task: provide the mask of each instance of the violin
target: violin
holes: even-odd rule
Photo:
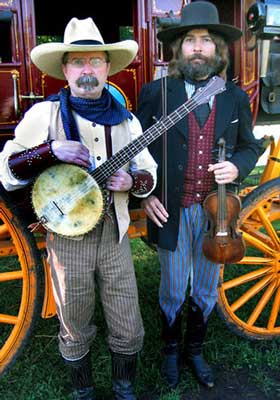
[[[218,184],[218,190],[209,194],[205,199],[203,205],[208,221],[208,229],[205,235],[203,245],[203,252],[206,258],[215,263],[234,263],[240,260],[244,257],[246,249],[245,242],[241,233],[236,230],[236,225],[241,207],[241,202],[239,196],[226,190],[226,184]],[[219,147],[219,162],[225,161],[225,142],[224,138],[221,138],[218,143]]]

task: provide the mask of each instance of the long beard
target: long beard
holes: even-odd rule
[[[97,78],[93,76],[89,75],[85,75],[77,79],[76,84],[79,88],[81,87],[87,91],[91,91],[92,89],[93,88],[98,86],[99,84],[99,82]]]
[[[199,80],[209,76],[217,74],[222,71],[225,66],[220,56],[216,55],[210,58],[204,56],[200,54],[195,54],[190,57],[178,60],[178,69],[183,75],[185,79],[188,78],[195,80]],[[204,60],[203,64],[191,62],[195,59],[199,59]]]

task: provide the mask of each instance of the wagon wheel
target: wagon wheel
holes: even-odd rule
[[[280,317],[279,313],[280,301],[280,240],[279,236],[280,228],[280,178],[276,178],[263,184],[255,189],[245,197],[240,215],[240,224],[247,247],[246,256],[237,264],[223,266],[220,273],[218,311],[222,318],[231,330],[240,335],[249,339],[270,339],[280,335]]]
[[[43,275],[39,252],[36,247],[35,241],[32,234],[28,231],[19,215],[14,210],[7,193],[1,188],[0,191],[0,294],[0,375],[9,369],[23,348],[31,332],[37,315],[37,310],[41,305],[41,278]]]

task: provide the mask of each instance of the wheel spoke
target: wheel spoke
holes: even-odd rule
[[[279,311],[280,301],[280,287],[279,287],[276,293],[272,308],[268,323],[267,328],[268,330],[272,330],[275,326],[277,319]]]
[[[273,242],[276,249],[279,249],[279,245],[280,241],[276,231],[275,230],[271,222],[268,217],[263,208],[258,208],[257,212],[268,234]]]
[[[273,248],[273,243],[271,239],[267,234],[263,232],[258,230],[250,224],[250,225],[247,223],[242,225],[243,235],[244,235],[246,231],[247,236],[248,235],[250,235],[257,240],[267,245],[268,247]],[[252,244],[254,245],[255,239]]]
[[[2,323],[16,325],[17,321],[18,323],[18,318],[17,316],[13,316],[4,314],[0,314],[0,323]]]
[[[225,291],[236,287],[248,282],[255,280],[272,272],[272,268],[270,267],[265,267],[252,272],[251,272],[225,282],[224,282],[222,286]]]
[[[0,273],[0,282],[5,282],[15,280],[23,279],[23,271],[21,270],[17,270],[19,271],[6,272]]]
[[[266,276],[260,281],[257,283],[246,292],[238,299],[233,303],[232,303],[230,307],[231,307],[232,311],[236,312],[238,309],[246,303],[253,297],[260,292],[263,288],[267,286],[273,278],[274,274],[269,274],[271,275]]]
[[[274,264],[274,258],[268,258],[252,256],[245,256],[238,262],[235,264],[250,265],[256,266],[259,265],[269,265],[273,266]]]
[[[10,240],[8,241],[2,241],[0,237],[0,257],[5,257],[18,254],[17,253],[14,245]]]
[[[269,286],[261,298],[250,316],[247,321],[247,322],[249,326],[253,326],[257,320],[274,293],[277,286],[277,282],[275,279]]]
[[[0,272],[0,286],[1,290],[0,305],[0,375],[10,368],[24,347],[27,339],[32,330],[34,322],[38,314],[37,307],[41,298],[39,277],[43,279],[40,255],[37,250],[35,241],[33,236],[26,228],[16,208],[11,208],[9,199],[6,199],[5,191],[0,189],[0,257],[1,261]]]
[[[276,178],[262,183],[242,199],[242,209],[240,213],[240,222],[239,226],[247,245],[246,256],[235,265],[221,267],[220,278],[218,310],[230,330],[243,337],[259,339],[270,339],[280,335],[280,245],[280,178]]]
[[[4,240],[9,238],[10,236],[8,228],[6,224],[1,224],[0,227],[0,240]]]
[[[258,239],[254,236],[246,232],[243,232],[243,236],[246,242],[247,243],[248,243],[262,252],[270,256],[274,256],[276,252],[275,250],[271,249],[271,247],[270,247],[260,240]]]

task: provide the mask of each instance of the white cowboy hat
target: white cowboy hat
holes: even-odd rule
[[[63,43],[54,42],[41,44],[32,49],[31,54],[31,58],[35,65],[43,72],[55,78],[66,80],[62,70],[62,57],[65,52],[80,52],[103,51],[107,51],[109,55],[111,67],[108,75],[113,75],[122,70],[132,62],[136,55],[138,50],[138,45],[136,41],[132,40],[126,40],[110,44],[105,44],[103,39],[97,27],[91,18],[80,20],[76,18],[72,18],[67,25],[65,29]]]

